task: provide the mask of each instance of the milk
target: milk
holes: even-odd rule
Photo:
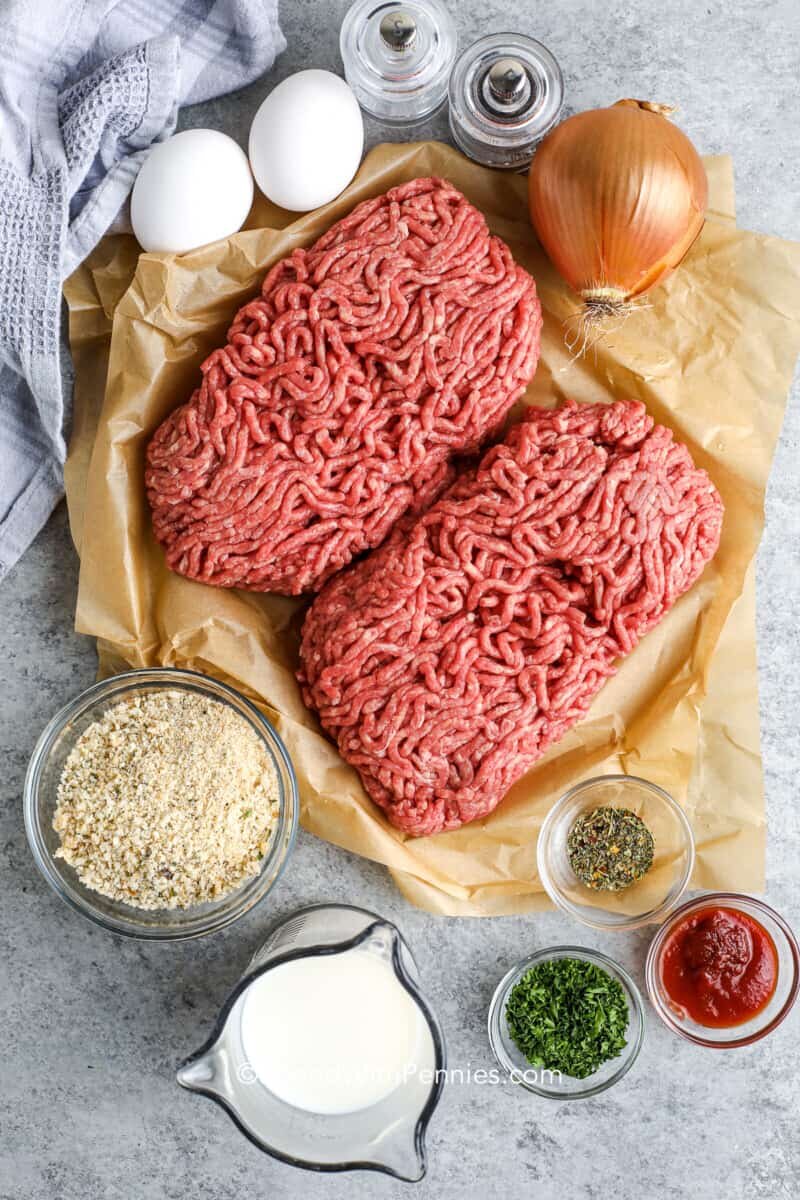
[[[428,1027],[418,1007],[397,978],[391,964],[360,947],[340,953],[299,958],[266,971],[249,986],[241,1003],[240,1034],[245,1058],[254,1075],[270,1092],[294,1107],[321,1114],[343,1114],[368,1108],[382,1100],[430,1057]]]

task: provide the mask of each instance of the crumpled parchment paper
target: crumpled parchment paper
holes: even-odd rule
[[[732,163],[727,157],[705,159],[711,186],[711,210],[703,233],[678,271],[627,319],[579,359],[566,346],[578,304],[541,252],[527,218],[525,178],[481,168],[441,143],[380,145],[367,156],[354,182],[336,202],[299,219],[258,198],[243,233],[184,256],[140,254],[132,237],[107,237],[65,286],[76,371],[75,423],[66,477],[71,526],[81,562],[76,628],[97,638],[102,672],[162,664],[196,669],[232,683],[259,704],[286,741],[299,778],[304,827],[339,846],[386,864],[407,899],[434,913],[462,915],[521,913],[547,904],[536,871],[536,833],[551,804],[566,788],[589,775],[617,771],[640,774],[662,785],[686,806],[698,841],[695,886],[753,891],[762,888],[765,838],[754,629],[754,557],[762,527],[764,491],[800,341],[800,245],[735,228]],[[477,205],[536,281],[545,314],[541,362],[524,402],[550,405],[566,395],[589,402],[629,396],[643,400],[656,420],[670,426],[713,477],[727,507],[720,550],[701,580],[624,663],[598,697],[587,718],[520,779],[494,814],[454,832],[414,841],[390,826],[302,703],[294,675],[304,601],[211,588],[171,574],[152,535],[142,479],[146,442],[158,423],[196,387],[199,363],[221,341],[238,306],[255,294],[268,267],[297,244],[308,244],[358,201],[407,179],[430,174],[445,175]]]

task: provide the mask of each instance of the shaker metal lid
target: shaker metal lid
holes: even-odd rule
[[[417,35],[417,24],[412,14],[406,10],[399,8],[390,8],[382,18],[379,25],[380,36],[384,43],[391,49],[400,53],[404,53],[410,50],[415,44]]]
[[[446,98],[448,81],[456,55],[456,35],[454,22],[441,0],[356,0],[345,15],[340,34],[340,47],[347,80],[365,111],[383,120],[413,123],[431,114]]]
[[[485,72],[481,86],[484,101],[490,110],[506,114],[523,110],[530,102],[532,87],[531,79],[522,62],[516,57],[502,57],[495,60]]]

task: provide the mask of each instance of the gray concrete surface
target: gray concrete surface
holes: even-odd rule
[[[716,1200],[735,1195],[780,1200],[800,1192],[798,1042],[800,1008],[772,1039],[748,1050],[724,1054],[690,1048],[651,1019],[641,1059],[623,1084],[597,1099],[563,1106],[536,1099],[509,1086],[450,1086],[430,1129],[430,1173],[416,1191],[375,1175],[319,1176],[294,1171],[256,1152],[218,1108],[175,1087],[174,1064],[204,1039],[218,1008],[273,916],[307,902],[338,898],[374,908],[398,922],[412,944],[446,1029],[452,1065],[490,1066],[485,1030],[486,1007],[495,982],[512,962],[536,947],[566,941],[601,946],[641,976],[648,936],[594,936],[555,914],[478,922],[432,919],[406,905],[381,869],[302,834],[290,869],[270,906],[208,941],[180,946],[150,946],[114,939],[69,912],[38,877],[24,841],[20,788],[34,738],[53,711],[94,678],[95,649],[71,630],[78,568],[62,508],[0,591],[2,790],[0,842],[0,1016],[4,1038],[0,1069],[0,1198],[12,1200],[232,1200],[261,1196],[335,1200],[411,1195],[439,1200],[486,1195],[629,1200]],[[740,224],[794,238],[800,237],[800,128],[797,117],[800,10],[796,0],[563,0],[545,4],[489,0],[451,0],[463,45],[484,31],[521,28],[550,45],[564,66],[571,109],[590,107],[628,95],[681,103],[683,124],[701,150],[735,155]],[[800,524],[797,469],[800,411],[796,386],[773,470],[758,574],[762,728],[769,815],[768,899],[800,927],[798,768]],[[252,113],[274,83],[303,66],[338,67],[337,30],[345,4],[319,0],[283,1],[282,21],[290,47],[270,75],[237,95],[184,113],[184,124],[223,128],[244,142]],[[423,134],[447,135],[441,116]]]

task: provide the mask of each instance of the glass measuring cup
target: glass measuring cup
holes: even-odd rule
[[[373,1169],[412,1183],[422,1178],[426,1170],[425,1132],[444,1085],[445,1047],[441,1026],[420,990],[417,968],[408,946],[395,926],[368,910],[339,904],[310,906],[296,912],[276,926],[251,960],[248,968],[224,1004],[209,1041],[183,1063],[176,1074],[179,1085],[217,1101],[252,1142],[268,1154],[292,1165],[319,1171]],[[275,966],[301,958],[337,954],[357,948],[378,957],[389,965],[420,1011],[427,1034],[418,1070],[408,1073],[393,1091],[368,1108],[349,1113],[321,1114],[294,1107],[273,1094],[261,1083],[246,1058],[241,1037],[241,1014],[248,987]]]

